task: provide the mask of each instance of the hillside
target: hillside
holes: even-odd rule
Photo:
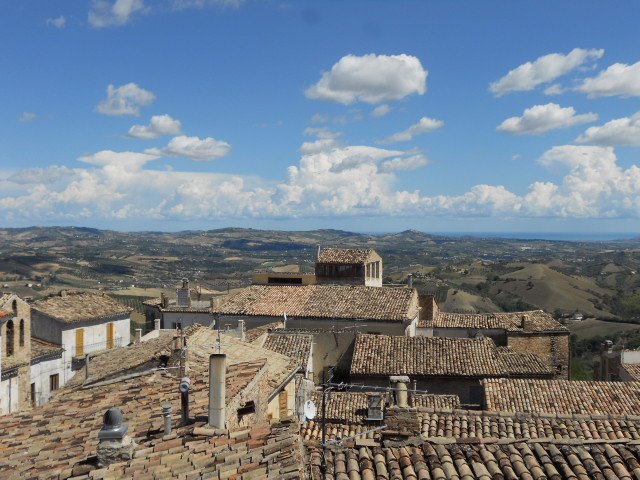
[[[592,316],[603,318],[613,318],[611,312],[603,303],[604,296],[614,294],[611,290],[599,287],[594,280],[567,275],[557,271],[544,264],[520,264],[510,266],[517,267],[514,271],[501,275],[500,280],[493,283],[492,292],[498,295],[500,291],[512,294],[531,304],[550,312],[560,311],[564,313],[570,313],[577,310]]]

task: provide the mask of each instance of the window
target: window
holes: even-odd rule
[[[24,319],[20,319],[19,330],[19,343],[21,347],[23,347],[25,342],[25,330]]]
[[[36,405],[36,392],[35,383],[31,383],[31,403],[32,407],[35,407]]]
[[[14,325],[13,320],[8,320],[6,328],[6,356],[8,357],[14,355]]]
[[[17,311],[17,301],[14,299],[12,303],[12,312],[14,316],[16,316],[18,312]]]
[[[182,325],[181,322],[172,322],[173,329],[180,330],[182,329]]]
[[[58,389],[59,387],[59,374],[52,374],[54,375],[50,375],[50,391],[52,392]]]

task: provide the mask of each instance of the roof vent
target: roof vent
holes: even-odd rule
[[[136,444],[127,434],[128,430],[128,426],[123,421],[123,416],[122,411],[118,408],[111,408],[105,412],[103,419],[103,426],[98,434],[99,443],[97,449],[98,466],[102,468],[116,462],[124,461],[132,459]]]

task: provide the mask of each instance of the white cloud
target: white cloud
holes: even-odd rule
[[[423,68],[419,58],[404,54],[393,56],[369,54],[362,56],[348,55],[343,57],[333,66],[329,72],[324,72],[320,80],[304,92],[307,97],[313,99],[331,101],[344,104],[349,104],[359,101],[374,104],[392,100],[398,100],[414,93],[422,95],[426,90],[426,81],[428,72]]]
[[[635,96],[640,96],[640,61],[632,65],[617,63],[610,66],[605,70],[601,71],[597,76],[585,79],[577,89],[578,91],[588,94],[589,97],[620,96],[624,97]]]
[[[390,113],[392,109],[389,105],[385,104],[382,104],[373,109],[374,110],[370,113],[373,117],[378,118],[385,116],[389,113]]]
[[[94,0],[88,15],[88,20],[90,25],[96,28],[101,28],[115,26],[121,26],[127,24],[135,13],[142,12],[146,10],[143,0],[115,0],[112,5],[109,0]]]
[[[167,146],[161,149],[153,148],[145,150],[145,153],[153,155],[171,156],[186,157],[196,161],[208,161],[220,158],[228,154],[231,149],[231,145],[226,142],[209,137],[202,139],[196,136],[191,136],[181,135],[171,139]]]
[[[543,93],[546,95],[550,96],[559,95],[565,92],[567,90],[561,86],[562,85],[556,83],[551,85],[544,89]]]
[[[156,98],[153,93],[140,87],[134,83],[130,83],[117,87],[111,84],[107,88],[107,98],[98,104],[97,109],[98,112],[106,115],[117,116],[130,115],[139,116],[140,112],[140,107],[151,104]]]
[[[510,71],[503,77],[490,85],[489,90],[497,96],[517,91],[529,91],[541,84],[551,82],[579,67],[588,61],[599,59],[605,54],[603,49],[587,49],[576,48],[567,54],[555,53],[542,56],[534,61],[523,64]]]
[[[317,136],[317,140],[303,143],[300,148],[300,152],[305,155],[317,153],[334,149],[342,144],[336,139],[343,134],[340,132],[332,131],[326,128],[309,127],[304,130],[305,135]]]
[[[226,7],[237,8],[244,3],[244,0],[173,0],[173,7],[178,10],[182,9],[193,8],[204,8],[210,6],[217,6]]]
[[[380,166],[380,171],[383,173],[387,173],[399,171],[411,171],[427,165],[429,162],[425,155],[420,154],[404,157],[398,157],[382,162]]]
[[[33,121],[37,118],[37,114],[32,112],[24,112],[19,116],[19,121],[24,122],[28,122]]]
[[[519,117],[512,117],[505,120],[496,128],[499,131],[518,134],[541,134],[554,129],[564,128],[583,123],[595,121],[598,119],[598,115],[594,113],[588,113],[576,115],[574,107],[560,107],[560,105],[553,103],[549,103],[544,105],[536,105],[530,108],[524,110],[523,115]]]
[[[632,116],[612,120],[600,126],[589,127],[585,132],[576,139],[576,142],[605,146],[614,146],[621,145],[640,146],[640,111]]]
[[[444,125],[443,121],[426,117],[422,117],[419,122],[411,126],[405,130],[391,135],[379,141],[378,143],[387,144],[411,140],[415,136],[434,131],[440,128]]]
[[[47,25],[51,25],[57,28],[64,28],[66,25],[66,20],[64,16],[60,15],[59,17],[55,18],[48,18],[46,21]]]
[[[144,139],[152,139],[167,135],[177,135],[181,133],[181,122],[172,118],[168,114],[151,116],[150,125],[134,125],[129,130],[128,135],[135,138]]]

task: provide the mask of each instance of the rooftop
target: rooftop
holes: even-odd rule
[[[281,316],[285,313],[290,317],[362,319],[389,321],[398,321],[411,320],[418,315],[417,294],[415,289],[386,287],[347,286],[327,285],[287,286],[272,286],[254,285],[223,298],[216,309],[216,313],[231,315],[270,316]]]
[[[640,381],[640,364],[622,364],[621,367],[622,368],[631,376],[633,380],[638,381]]]
[[[431,315],[421,315],[419,328],[453,328],[476,329],[501,329],[513,332],[523,331],[530,332],[568,332],[567,328],[558,322],[549,314],[541,310],[533,311],[483,313],[473,314],[451,313],[437,311]]]
[[[483,379],[484,394],[486,409],[491,411],[510,412],[529,412],[558,414],[617,415],[623,415],[640,411],[640,382],[571,381],[567,380],[521,379],[501,379]]]
[[[513,375],[554,375],[554,370],[532,354],[521,354],[497,347],[491,338],[474,339],[418,336],[414,337],[359,334],[356,339],[351,367],[351,374],[376,375],[407,375],[469,377],[495,377]]]
[[[31,359],[32,363],[37,360],[41,358],[47,357],[51,355],[55,355],[59,354],[63,352],[62,346],[39,339],[31,337]]]
[[[35,310],[66,323],[73,323],[105,317],[111,317],[119,315],[129,315],[131,309],[105,294],[85,292],[67,292],[63,291],[58,294],[47,297],[36,302],[31,306]]]
[[[292,472],[299,472],[301,465],[296,456],[300,444],[295,431],[275,431],[267,425],[257,425],[239,433],[202,431],[208,410],[208,355],[216,351],[215,332],[200,326],[190,331],[187,375],[191,378],[190,409],[196,424],[179,428],[180,397],[177,389],[180,379],[175,370],[153,369],[132,374],[122,359],[123,376],[117,377],[107,364],[119,362],[119,356],[130,347],[115,349],[102,355],[93,364],[94,370],[106,369],[84,385],[68,385],[58,391],[49,404],[35,409],[0,417],[0,451],[5,459],[4,468],[8,478],[65,478],[82,475],[96,469],[95,458],[98,431],[102,425],[102,416],[107,409],[114,406],[121,408],[131,436],[138,444],[134,459],[128,462],[114,464],[100,474],[107,478],[129,477],[138,471],[168,478],[178,478],[188,472],[203,472],[236,469],[236,473],[249,472],[254,475],[271,473],[281,479]],[[264,378],[271,387],[281,383],[292,360],[277,354],[249,344],[244,351],[239,348],[240,341],[224,337],[221,351],[227,353],[227,404],[242,396],[245,389],[257,378]],[[172,403],[175,432],[169,437],[163,437],[163,418],[161,408],[164,403]],[[173,366],[178,358],[175,354],[171,361]]]
[[[313,335],[305,334],[297,334],[272,332],[267,334],[263,347],[267,349],[284,355],[294,359],[301,368],[306,369],[311,351],[313,340]]]
[[[316,263],[349,264],[364,264],[369,257],[374,251],[373,249],[353,249],[331,248],[326,248],[321,250]]]
[[[509,444],[443,444],[425,442],[421,444],[392,447],[335,448],[327,450],[325,475],[321,473],[322,456],[320,448],[309,449],[310,479],[315,480],[326,478],[347,478],[351,480],[372,480],[376,478],[403,480],[426,479],[544,479],[548,478],[586,480],[597,478],[618,479],[637,478],[640,458],[640,446],[633,444],[618,444],[568,445],[515,443]]]

